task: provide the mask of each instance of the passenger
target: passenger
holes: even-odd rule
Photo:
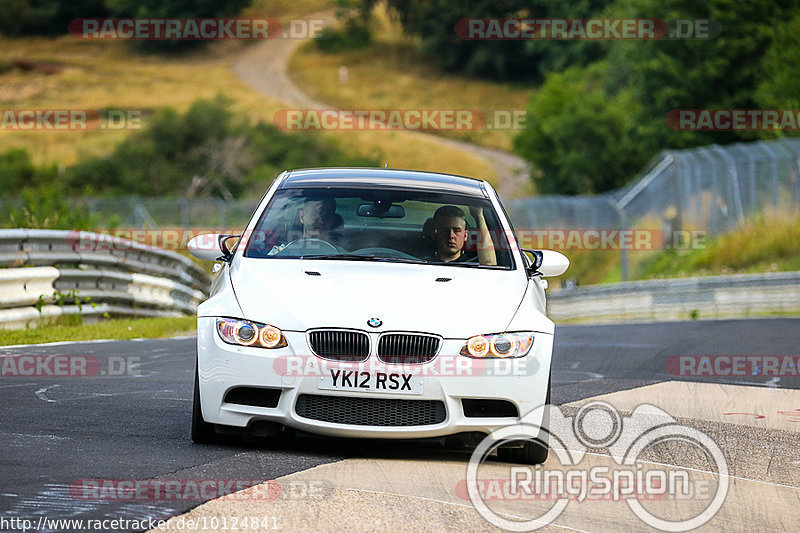
[[[468,257],[464,250],[469,234],[467,227],[466,216],[463,210],[457,206],[447,205],[437,209],[432,218],[432,229],[436,250],[432,257],[426,258],[430,261],[449,262],[469,262],[475,258]],[[470,213],[475,220],[478,233],[477,260],[482,265],[497,265],[496,255],[482,208],[478,207],[469,207]]]

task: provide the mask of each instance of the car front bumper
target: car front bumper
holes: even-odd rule
[[[421,388],[421,394],[389,392],[320,389],[320,377],[339,364],[313,357],[305,332],[284,332],[289,346],[278,349],[268,349],[231,345],[222,341],[216,332],[215,317],[200,317],[198,321],[198,372],[203,419],[211,423],[241,428],[258,421],[266,421],[317,434],[340,437],[393,438],[419,438],[438,437],[467,432],[490,433],[497,429],[520,422],[521,417],[533,412],[523,422],[537,427],[541,421],[541,410],[534,410],[545,403],[549,382],[553,335],[545,333],[536,333],[533,347],[525,358],[497,360],[473,359],[457,355],[465,340],[445,339],[436,358],[428,363],[404,366]],[[430,400],[443,402],[445,411],[443,421],[422,425],[367,425],[319,420],[297,414],[297,402],[301,395],[409,401]],[[275,408],[224,402],[227,392],[236,387],[280,389],[280,397]],[[515,405],[519,416],[489,417],[465,416],[461,399],[504,400]],[[386,367],[372,354],[369,360],[359,367],[367,371],[379,371]]]

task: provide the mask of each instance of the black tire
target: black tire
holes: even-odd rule
[[[218,437],[214,425],[205,421],[202,416],[200,396],[198,371],[196,366],[195,371],[194,388],[192,416],[191,439],[198,444],[212,444],[218,442]]]
[[[498,460],[505,462],[523,464],[541,464],[545,462],[548,456],[549,450],[549,432],[542,430],[535,440],[525,440],[522,447],[510,448],[498,447],[497,452]],[[549,408],[546,408],[543,413],[542,426],[549,427]],[[549,377],[545,404],[549,405],[551,394],[551,381]]]

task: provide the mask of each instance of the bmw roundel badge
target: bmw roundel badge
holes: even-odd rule
[[[371,327],[376,328],[381,326],[382,324],[382,320],[378,318],[370,318],[367,322],[367,324]]]

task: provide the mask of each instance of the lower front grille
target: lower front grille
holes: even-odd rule
[[[446,416],[444,403],[437,400],[412,400],[327,396],[303,394],[297,400],[295,411],[301,417],[332,423],[366,426],[417,426],[439,424],[445,420]]]

